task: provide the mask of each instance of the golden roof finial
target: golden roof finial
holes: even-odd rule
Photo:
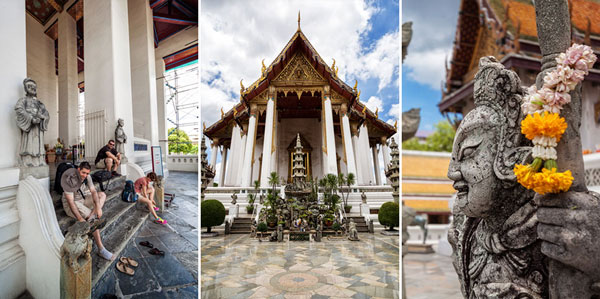
[[[207,122],[203,121],[203,131],[206,131],[206,123]]]
[[[367,107],[365,104],[364,107],[362,111],[363,114],[367,113],[366,112]]]
[[[361,92],[359,89],[356,97],[357,101],[360,99]]]
[[[358,83],[356,79],[355,82],[355,84],[354,85],[353,90],[356,94],[357,90],[357,83]]]
[[[377,106],[375,113],[376,117],[378,117],[378,112],[379,108]]]
[[[237,113],[237,110],[234,106],[233,111],[233,116],[235,117]]]
[[[261,63],[262,63],[261,74],[262,72],[263,76],[266,70],[266,67],[264,63],[264,58]]]
[[[244,93],[243,92],[245,88],[242,82],[243,80],[242,78],[240,81],[240,87],[241,87],[240,91],[240,95]]]
[[[296,30],[301,31],[300,26],[300,9],[298,12],[298,29]]]
[[[222,106],[221,108],[221,118],[225,117],[224,116],[224,112]]]
[[[398,120],[396,120],[394,124],[394,129],[397,130],[397,124]]]

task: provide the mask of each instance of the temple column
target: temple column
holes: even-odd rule
[[[239,145],[238,156],[238,162],[236,163],[235,182],[235,186],[237,186],[241,187],[242,185],[243,166],[245,165],[245,151],[247,139],[247,133],[244,132],[248,131],[242,128],[242,134]]]
[[[225,182],[226,185],[231,186],[235,185],[237,167],[236,166],[238,162],[239,143],[241,142],[240,132],[240,128],[236,123],[232,131],[230,150],[230,158],[228,162],[227,170],[227,174]]]
[[[211,156],[210,165],[214,168],[216,165],[217,153],[219,144],[218,143],[218,138],[214,138],[212,141],[211,148]],[[215,170],[216,172],[216,169]]]
[[[380,168],[378,158],[378,153],[377,144],[375,144],[372,148],[373,158],[375,174],[375,181],[377,186],[381,185],[380,174]]]
[[[274,149],[273,146],[273,131],[275,119],[275,112],[274,114],[276,97],[275,87],[269,86],[267,105],[265,127],[264,139],[263,144],[263,156],[261,168],[260,180],[260,184],[262,188],[269,187],[269,177],[272,169],[271,162],[272,162],[271,155]]]
[[[161,147],[163,155],[163,160],[165,164],[167,160],[166,158],[168,154],[167,119],[166,114],[165,91],[164,93],[165,83],[165,68],[164,59],[160,58],[155,60],[156,88],[156,92],[158,131],[158,142]]]
[[[390,163],[390,157],[389,148],[387,144],[387,139],[385,136],[381,137],[382,151],[382,152],[384,164],[383,169],[384,167],[384,172],[387,171],[387,168]],[[390,179],[386,177],[386,182],[389,184],[391,184],[391,180]]]
[[[65,9],[58,17],[58,88],[59,110],[59,117],[56,121],[59,123],[59,137],[64,141],[66,146],[74,145],[78,143],[79,131],[78,117],[79,113],[79,108],[78,71],[77,44],[77,36],[76,21]],[[86,35],[86,43],[88,39]]]
[[[252,187],[252,164],[256,139],[256,135],[257,121],[256,119],[257,115],[257,105],[253,103],[250,107],[250,116],[248,124],[248,131],[245,150],[244,161],[242,173],[242,187]]]
[[[364,183],[364,171],[362,167],[362,164],[359,159],[359,153],[360,149],[358,139],[359,141],[357,126],[354,124],[350,127],[352,139],[352,145],[354,152],[354,161],[356,169],[356,184],[359,185],[363,185]]]
[[[91,144],[89,138],[86,142],[86,146],[91,156],[95,156],[99,148],[104,145],[109,139],[113,138],[118,119],[124,119],[124,125],[123,129],[128,138],[128,142],[124,144],[124,154],[128,157],[134,157],[132,97],[128,15],[127,2],[120,0],[107,0],[103,1],[89,0],[84,0],[84,13],[85,17],[84,28],[85,44],[86,48],[84,56],[86,67],[85,75],[86,93],[86,111],[91,112],[104,111],[105,128],[97,128],[104,131],[104,136],[98,136]]]
[[[364,124],[360,127],[358,145],[360,149],[359,153],[357,156],[357,162],[362,164],[363,176],[363,184],[365,185],[374,184],[373,165],[371,161],[371,156],[369,152],[369,139],[367,126],[363,123]]]
[[[147,0],[127,0],[128,8],[130,53],[131,61],[131,86],[133,103],[134,133],[137,136],[150,141],[151,145],[158,145],[158,123],[157,100],[156,75],[154,43],[154,36],[153,15]]]
[[[338,175],[337,167],[336,154],[336,150],[334,130],[333,123],[333,115],[331,103],[330,90],[330,86],[324,86],[323,99],[323,105],[325,120],[325,132],[326,146],[325,153],[327,154],[326,167],[326,174],[331,174]]]
[[[226,148],[224,144],[222,147],[221,156],[221,169],[219,181],[218,186],[223,188],[225,180],[225,175],[227,160],[227,153],[228,155],[227,146]]]
[[[345,158],[347,166],[348,173],[353,173],[357,178],[357,172],[355,160],[354,148],[352,142],[352,137],[350,129],[350,124],[348,114],[348,108],[345,103],[341,105],[342,135],[343,142],[344,146],[344,150]],[[356,179],[355,182],[356,185]]]

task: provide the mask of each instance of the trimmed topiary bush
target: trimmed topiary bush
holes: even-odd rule
[[[378,215],[378,219],[381,224],[390,228],[387,230],[393,230],[393,228],[399,226],[399,204],[394,202],[386,202],[380,207]]]
[[[207,227],[207,233],[211,233],[211,227],[220,225],[224,223],[226,211],[224,205],[220,201],[212,199],[213,200],[205,200],[201,202],[201,227]]]

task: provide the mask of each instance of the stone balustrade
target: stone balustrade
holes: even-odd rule
[[[444,239],[448,232],[449,224],[428,224],[427,227],[428,230],[426,244],[438,244],[440,240]],[[406,243],[413,244],[422,244],[423,236],[423,232],[419,226],[408,226],[407,230],[410,235],[409,239]]]
[[[600,153],[595,153],[591,154],[583,155],[585,174],[585,182],[588,188],[593,191],[600,192]]]
[[[183,155],[167,155],[167,161],[168,169],[171,171],[198,172],[199,160],[198,155],[194,154],[190,155],[181,154]]]

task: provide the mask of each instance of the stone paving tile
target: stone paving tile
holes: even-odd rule
[[[434,253],[432,254],[405,254],[403,268],[406,284],[406,294],[408,298],[415,299],[455,299],[463,298],[460,288],[458,277],[453,267],[451,258]]]
[[[371,234],[360,234],[362,242],[339,241],[278,243],[260,242],[245,235],[231,235],[201,239],[202,254],[201,259],[201,298],[369,298],[374,297],[393,298],[398,296],[399,247],[391,244],[397,244],[397,237],[380,236]],[[242,287],[242,283],[247,283],[247,288]]]
[[[197,245],[193,244],[183,237],[174,231],[173,233],[159,235],[158,237],[162,242],[162,243],[166,245],[168,250],[172,253],[186,252],[193,251],[197,251]]]
[[[164,256],[152,256],[145,258],[148,263],[153,265],[154,273],[158,280],[160,285],[164,287],[182,285],[197,282],[194,276],[170,253],[166,252]]]
[[[135,272],[133,276],[127,275],[127,274],[116,271],[115,274],[119,282],[119,287],[123,295],[128,295],[140,293],[144,293],[159,290],[159,285],[157,280],[152,273],[146,259],[137,259],[139,266],[136,268],[132,268]]]

